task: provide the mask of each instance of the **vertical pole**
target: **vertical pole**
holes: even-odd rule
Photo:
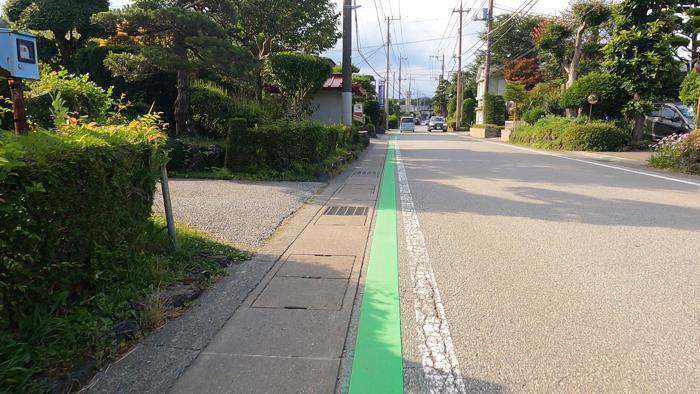
[[[164,204],[164,207],[167,225],[168,235],[170,239],[171,244],[174,250],[177,250],[177,239],[172,210],[168,180],[168,176],[166,166],[161,166],[161,186]]]
[[[391,21],[390,17],[386,17],[387,29],[387,45],[386,49],[387,53],[386,58],[386,66],[385,101],[386,128],[387,131],[389,128],[389,116],[390,112],[389,92],[390,63],[390,21]],[[393,84],[392,87],[393,90]]]
[[[462,122],[462,111],[463,93],[462,70],[462,38],[463,18],[463,14],[464,10],[462,1],[460,0],[460,9],[456,12],[459,12],[458,45],[458,52],[457,56],[458,60],[457,75],[457,96],[456,111],[455,122],[456,120],[455,131],[460,129]]]
[[[442,62],[441,69],[441,75],[440,79],[441,81],[444,80],[445,61],[445,57],[443,54],[441,57],[441,64]]]
[[[401,102],[401,94],[402,70],[402,63],[403,59],[401,56],[399,59],[399,68],[398,87],[398,94],[399,114],[400,117],[401,113],[401,108],[400,110]]]
[[[491,44],[492,40],[491,37],[492,33],[493,17],[493,6],[494,2],[493,0],[489,0],[489,5],[487,19],[486,51],[485,52],[484,77],[484,94],[488,94],[490,85],[490,73],[491,51]]]
[[[23,82],[22,78],[8,79],[13,105],[13,116],[16,135],[28,135],[28,126],[26,118],[23,86]]]
[[[699,96],[697,107],[695,119],[695,130],[699,130],[700,128],[700,98]]]
[[[344,0],[343,17],[343,54],[342,67],[343,77],[342,100],[342,123],[345,125],[352,125],[352,44],[352,13],[353,9],[352,4],[352,0]]]

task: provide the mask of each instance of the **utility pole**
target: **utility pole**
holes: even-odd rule
[[[390,58],[391,46],[390,25],[391,21],[398,20],[401,18],[386,17],[387,29],[387,36],[386,49],[387,53],[386,58],[386,84],[388,85],[390,74]],[[386,129],[389,130],[389,110],[390,106],[389,99],[389,90],[387,85],[385,88],[385,105],[386,125]],[[392,86],[392,96],[393,94],[393,85]]]
[[[407,60],[407,58],[401,57],[399,57],[399,68],[398,89],[398,95],[399,111],[399,115],[401,112],[400,108],[401,104],[401,93],[402,95],[401,87],[401,83],[403,79],[402,76],[402,64],[403,60]]]
[[[493,0],[489,0],[488,15],[486,16],[487,20],[486,48],[485,56],[484,73],[484,95],[488,94],[489,90],[490,82],[490,71],[491,49],[491,40],[493,20],[493,8],[494,2]]]
[[[352,125],[352,43],[352,10],[353,12],[352,0],[344,0],[343,15],[343,50],[342,71],[343,75],[342,90],[342,123],[346,125]]]
[[[439,56],[435,55],[436,56],[431,56],[429,57],[434,58],[441,61],[441,68],[440,81],[444,80],[444,74],[445,60],[445,56],[443,55]]]
[[[458,61],[457,87],[456,120],[455,130],[457,130],[461,127],[462,121],[462,111],[463,93],[462,70],[462,40],[463,18],[463,13],[471,11],[468,9],[464,11],[462,0],[460,0],[460,9],[452,11],[459,13],[459,27],[458,32],[459,36],[458,41],[458,51],[457,55]],[[492,4],[493,0],[489,0]]]

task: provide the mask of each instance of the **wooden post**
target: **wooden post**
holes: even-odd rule
[[[13,115],[16,135],[28,135],[28,126],[26,118],[23,85],[22,78],[8,79],[13,103]]]
[[[700,98],[699,96],[697,107],[695,119],[695,130],[700,130]]]

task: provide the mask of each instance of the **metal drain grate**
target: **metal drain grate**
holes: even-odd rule
[[[367,215],[368,211],[367,207],[340,206],[339,206],[329,206],[324,213],[324,215],[343,216],[363,216]]]
[[[370,176],[374,177],[378,176],[378,171],[364,170],[356,170],[353,175],[358,176]]]

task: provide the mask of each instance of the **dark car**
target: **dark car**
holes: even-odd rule
[[[428,123],[428,131],[432,133],[432,130],[441,130],[444,132],[448,131],[447,130],[447,125],[444,117],[436,116],[432,116],[434,117],[431,117]]]
[[[647,114],[645,124],[645,131],[647,135],[655,139],[659,139],[675,133],[686,133],[694,129],[694,113],[689,107],[681,103],[657,103],[652,111]]]

